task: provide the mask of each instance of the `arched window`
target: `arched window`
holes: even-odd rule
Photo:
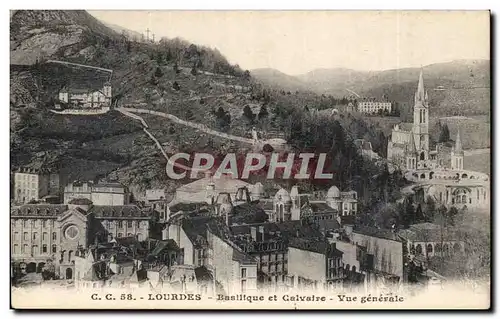
[[[71,249],[68,253],[68,261],[71,261],[73,256],[73,252]]]
[[[425,160],[425,152],[421,152],[420,156],[420,160]]]
[[[58,233],[54,232],[52,234],[52,240],[56,240],[57,238],[57,234]]]
[[[433,248],[432,244],[427,244],[426,249],[427,253],[429,254],[433,252]]]
[[[48,249],[46,244],[43,244],[42,247],[42,253],[44,253],[44,254],[48,252]]]
[[[52,253],[56,253],[57,251],[57,246],[58,245],[54,244],[52,246]]]
[[[434,172],[430,172],[429,177],[429,179],[433,179]]]

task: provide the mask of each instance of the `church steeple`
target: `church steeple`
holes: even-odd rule
[[[421,102],[423,103],[427,101],[427,94],[424,87],[423,76],[423,69],[421,69],[419,79],[417,90],[415,94],[415,103]]]
[[[460,132],[458,129],[457,133],[457,137],[456,137],[454,153],[458,155],[464,154],[463,153],[462,145],[460,137]]]

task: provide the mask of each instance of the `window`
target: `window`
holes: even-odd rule
[[[123,228],[123,221],[119,220],[121,221],[118,221],[118,226],[119,228]]]
[[[18,240],[19,234],[20,233],[16,232],[14,234],[14,240]]]
[[[25,240],[29,240],[29,237],[28,232],[24,232],[23,235],[23,239]]]
[[[128,233],[127,235],[128,237],[132,237],[134,235],[132,233]]]
[[[28,251],[28,245],[26,244],[24,244],[22,249],[22,253],[27,253]]]
[[[19,253],[18,248],[19,250],[18,244],[14,244],[13,249],[13,253],[15,254]]]
[[[128,222],[127,220],[127,226],[128,228],[132,228],[133,227],[132,224],[133,226],[133,221],[129,220]]]
[[[246,280],[242,280],[241,283],[241,292],[244,293],[246,292]]]
[[[47,253],[48,252],[47,247],[46,243],[45,245],[44,243],[42,246],[42,253]]]
[[[22,222],[24,223],[24,227],[28,227],[28,220],[26,219]]]
[[[73,240],[77,238],[79,234],[79,232],[78,228],[74,225],[71,225],[66,228],[65,233],[66,238]]]
[[[32,253],[30,254],[35,255],[38,253],[38,245],[33,245],[32,248]]]
[[[56,253],[57,251],[57,245],[53,244],[52,247],[52,253]]]
[[[246,278],[246,268],[242,268],[241,271],[241,278]]]
[[[44,232],[42,236],[42,240],[45,241],[48,239],[48,233],[46,232]]]
[[[54,232],[52,234],[52,240],[56,240],[57,238],[57,234],[58,233]]]

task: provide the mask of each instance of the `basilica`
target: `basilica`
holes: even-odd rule
[[[390,164],[402,170],[407,180],[416,183],[404,189],[408,195],[414,196],[417,202],[425,202],[430,197],[436,202],[445,206],[485,208],[489,207],[489,192],[490,184],[488,175],[483,173],[464,170],[464,154],[461,141],[460,132],[457,133],[454,146],[450,148],[443,144],[437,144],[435,148],[431,149],[429,143],[429,101],[427,92],[424,87],[423,74],[421,71],[416,92],[414,98],[413,123],[401,123],[394,126],[391,137],[388,143],[387,158]]]

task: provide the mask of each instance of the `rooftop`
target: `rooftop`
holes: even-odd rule
[[[399,238],[396,233],[395,233],[391,230],[384,229],[380,229],[373,227],[363,226],[359,226],[361,227],[357,227],[352,231],[355,233],[383,239],[385,239],[397,241],[401,241]]]
[[[332,255],[342,257],[343,252],[337,249],[334,244],[330,244],[325,240],[312,239],[304,238],[292,238],[289,243],[289,247],[300,249],[323,254],[328,255]]]
[[[147,219],[151,218],[151,212],[141,210],[138,206],[134,205],[110,206],[103,206],[99,205],[97,206],[92,206],[88,212],[80,211],[81,213],[86,214],[94,213],[97,219],[103,219],[110,218],[108,219],[121,218],[134,218]],[[18,207],[14,207],[11,211],[11,216],[18,216],[57,217],[69,210],[68,205],[56,204],[27,204]]]

